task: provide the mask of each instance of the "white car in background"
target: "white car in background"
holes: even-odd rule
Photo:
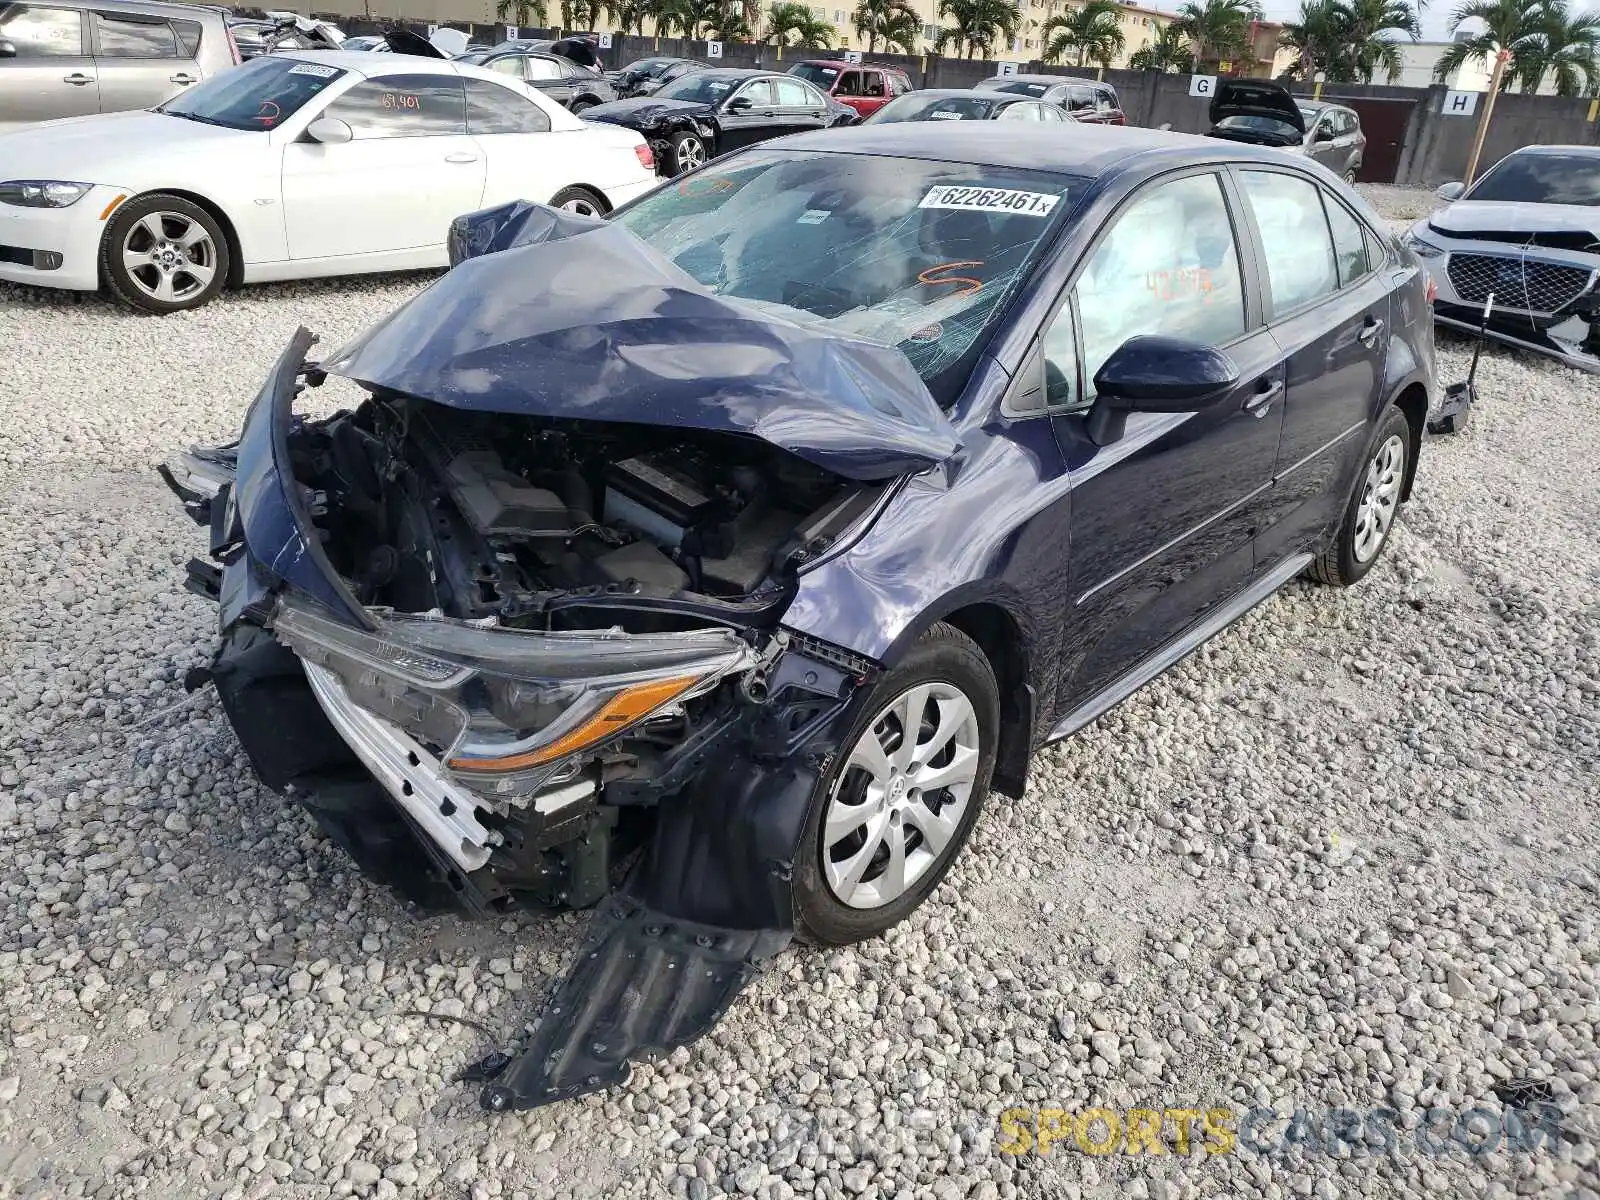
[[[599,216],[657,185],[650,150],[639,134],[614,126],[588,124],[524,84],[500,74],[440,59],[352,52],[308,51],[265,55],[208,79],[155,109],[53,121],[0,136],[0,279],[41,286],[91,291],[105,284],[129,304],[161,314],[207,303],[225,285],[445,266],[448,225],[459,214],[514,200],[528,200]]]

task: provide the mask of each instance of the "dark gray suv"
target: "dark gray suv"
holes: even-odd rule
[[[221,10],[186,4],[159,3],[153,0],[49,0],[43,3],[0,3],[0,130],[57,118],[152,107],[206,77],[240,62]]]

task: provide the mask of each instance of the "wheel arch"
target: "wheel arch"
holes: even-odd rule
[[[1405,477],[1400,498],[1405,501],[1410,498],[1422,444],[1428,409],[1427,390],[1420,381],[1413,381],[1401,389],[1391,402],[1406,417],[1410,430],[1410,434]]]
[[[609,214],[615,207],[605,190],[595,185],[582,182],[564,184],[551,198],[552,202],[563,191],[574,189],[580,189],[593,195],[599,202],[604,213]]]
[[[230,290],[243,284],[244,265],[241,245],[234,225],[224,209],[216,202],[203,194],[181,187],[151,187],[130,195],[107,217],[102,233],[102,244],[109,235],[112,223],[116,215],[125,205],[155,195],[171,196],[185,200],[201,208],[217,222],[226,241],[229,257],[229,268],[225,284]]]
[[[996,753],[992,789],[1014,799],[1021,799],[1026,784],[1037,719],[1037,691],[1029,667],[1032,621],[1018,599],[960,590],[927,609],[903,629],[883,660],[890,668],[937,623],[949,624],[973,640],[984,654],[995,676],[1000,703],[1000,730]]]

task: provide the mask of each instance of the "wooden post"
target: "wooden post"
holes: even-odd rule
[[[1497,53],[1483,112],[1480,115],[1463,181],[1464,187],[1469,187],[1473,181],[1491,117],[1506,65],[1510,57],[1509,50],[1502,49]]]

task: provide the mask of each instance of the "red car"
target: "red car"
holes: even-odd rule
[[[897,68],[873,64],[857,64],[832,60],[808,60],[794,65],[787,73],[800,77],[856,111],[864,118],[871,115],[891,100],[913,90],[909,77]]]

